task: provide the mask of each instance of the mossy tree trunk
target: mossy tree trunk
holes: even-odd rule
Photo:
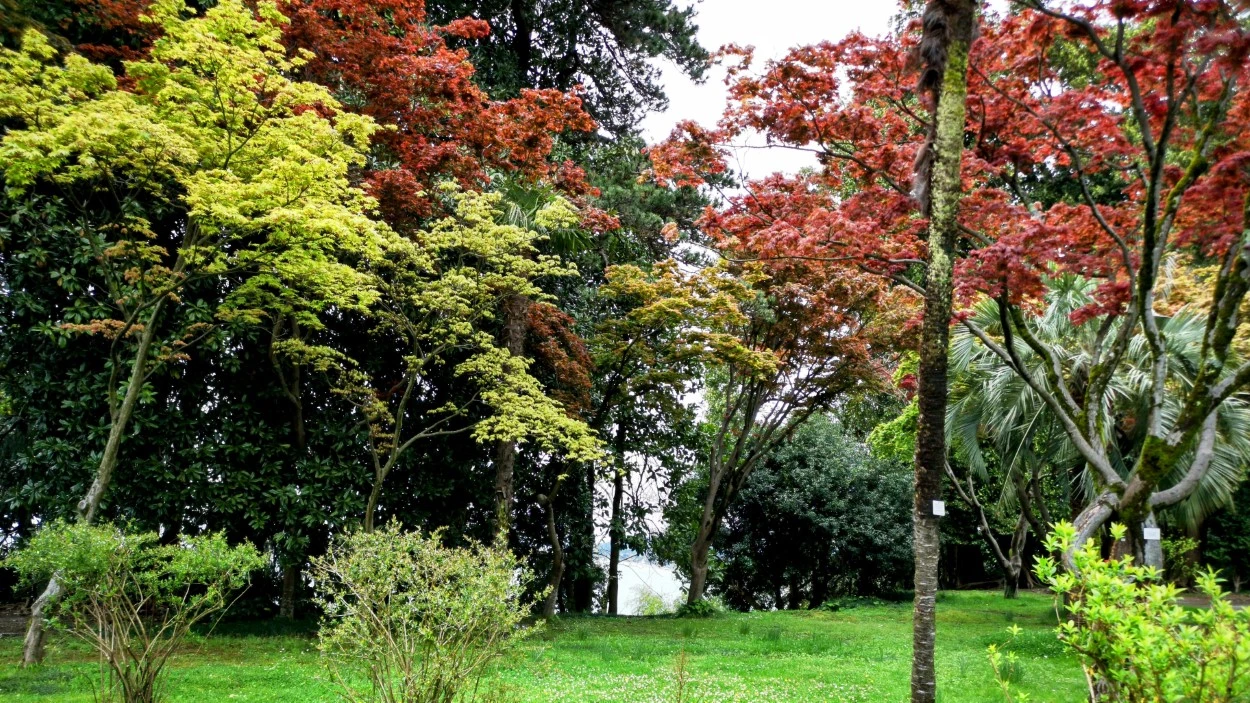
[[[975,3],[971,0],[933,0],[927,9],[925,18],[927,39],[945,45],[941,84],[936,105],[933,167],[929,189],[931,196],[924,316],[920,345],[918,402],[919,410],[915,460],[913,536],[915,554],[913,636],[912,703],[935,703],[936,691],[934,656],[936,633],[935,617],[939,553],[939,518],[934,514],[933,501],[941,499],[942,478],[946,462],[945,426],[949,332],[952,307],[953,254],[958,228],[957,215],[962,191],[960,173],[964,139],[969,51],[975,27]]]

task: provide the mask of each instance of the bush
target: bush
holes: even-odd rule
[[[820,609],[829,612],[836,612],[853,609],[863,606],[882,606],[887,602],[879,598],[859,596],[844,596],[827,600],[821,604]]]
[[[874,595],[909,586],[912,573],[911,534],[912,477],[910,467],[879,459],[836,422],[819,415],[800,426],[793,439],[763,459],[729,509],[716,544],[717,579],[708,587],[736,610],[762,610],[819,606],[825,601],[842,595]]]
[[[674,605],[666,602],[662,596],[648,588],[640,587],[637,590],[635,614],[643,616],[656,616],[672,614],[674,610]]]
[[[324,556],[313,561],[313,577],[318,589],[317,600],[326,613],[319,635],[319,647],[328,671],[346,700],[354,702],[437,703],[471,700],[488,665],[533,630],[521,626],[533,605],[522,598],[531,576],[510,551],[475,544],[464,550],[442,546],[441,531],[427,535],[403,531],[397,521],[373,532],[356,532],[336,540]]]
[[[1058,628],[1059,638],[1078,655],[1092,687],[1107,699],[1126,702],[1183,701],[1190,703],[1228,703],[1250,699],[1250,612],[1235,610],[1226,600],[1214,571],[1197,575],[1197,589],[1211,598],[1210,608],[1187,609],[1178,603],[1182,591],[1172,584],[1162,582],[1158,570],[1133,564],[1131,557],[1104,561],[1092,539],[1072,554],[1076,573],[1061,572],[1055,558],[1040,558],[1035,572],[1061,600],[1066,600],[1070,618]],[[1050,551],[1063,553],[1073,548],[1075,529],[1069,524],[1058,524],[1045,544]],[[1118,524],[1111,531],[1116,540],[1122,539],[1126,529]]]
[[[724,608],[722,604],[709,598],[704,598],[691,603],[683,603],[676,609],[676,616],[683,618],[704,618],[711,617],[723,612]]]
[[[130,703],[150,703],[164,699],[163,673],[166,663],[193,626],[226,611],[229,595],[247,585],[249,573],[264,566],[264,560],[250,543],[231,548],[221,533],[184,538],[177,544],[161,545],[155,532],[131,533],[112,525],[69,524],[58,521],[40,530],[25,547],[6,558],[4,563],[18,571],[26,582],[39,583],[55,575],[62,588],[62,597],[49,606],[48,614],[52,625],[65,630],[95,648],[105,665],[99,698]]]

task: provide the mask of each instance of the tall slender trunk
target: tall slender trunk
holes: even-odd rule
[[[500,440],[496,444],[494,454],[495,480],[495,508],[493,536],[497,545],[507,545],[511,527],[512,507],[514,496],[514,474],[516,455],[516,442]],[[511,355],[519,357],[524,353],[526,322],[525,316],[530,302],[527,297],[520,295],[508,296],[503,305],[503,316],[504,320],[503,341],[504,345]]]
[[[717,527],[715,513],[715,491],[713,486],[709,491],[696,535],[692,545],[691,556],[691,578],[689,590],[687,596],[687,603],[692,605],[704,597],[708,573],[708,560],[710,549]]]
[[[279,617],[288,620],[295,620],[295,600],[301,572],[301,564],[297,562],[286,566],[282,576],[282,588],[280,600]]]
[[[567,560],[578,568],[571,585],[570,594],[572,598],[571,611],[579,613],[587,613],[592,611],[594,604],[594,589],[598,580],[595,565],[596,542],[595,525],[596,465],[592,462],[584,462],[583,484],[586,500],[581,504],[585,509],[581,519],[576,521],[569,529],[569,550],[571,558]]]
[[[607,591],[608,613],[614,615],[618,614],[619,600],[619,574],[620,556],[625,536],[625,532],[622,514],[626,465],[625,456],[625,430],[623,424],[618,424],[615,451],[616,467],[614,477],[612,502],[609,531],[610,547]]]
[[[296,364],[292,366],[289,378],[282,368],[282,363],[271,344],[270,351],[270,358],[283,391],[292,407],[292,432],[296,450],[295,461],[307,456],[307,438],[302,399],[302,381],[300,365]],[[283,568],[278,618],[295,620],[295,599],[301,571],[303,555],[292,561],[292,555],[286,555],[285,561],[290,561]],[[293,316],[290,322],[292,340],[303,341],[303,334],[297,317]],[[274,325],[273,340],[277,341],[280,337],[284,320],[284,316],[276,315]]]
[[[552,548],[552,567],[548,583],[548,593],[544,602],[542,615],[546,620],[555,616],[560,587],[565,567],[564,552],[557,526],[555,510],[555,499],[562,482],[562,477],[557,479],[551,493],[547,496],[538,496],[539,502],[545,507],[549,543]]]
[[[957,216],[961,192],[960,166],[963,148],[968,59],[975,21],[974,0],[932,0],[925,13],[925,39],[945,45],[940,88],[936,102],[933,172],[929,189],[931,196],[924,316],[920,345],[918,402],[919,414],[916,442],[913,518],[914,522],[915,584],[911,694],[912,703],[934,703],[936,696],[936,676],[934,658],[936,631],[935,617],[939,553],[939,520],[933,510],[933,501],[941,499],[941,486],[946,460],[945,424],[949,331],[952,303],[954,245],[958,230]]]
[[[111,418],[110,433],[93,482],[83,499],[77,504],[78,520],[88,524],[94,521],[103,497],[109,486],[116,466],[123,437],[134,412],[147,371],[149,353],[166,299],[162,298],[155,302],[143,328],[140,332],[138,345],[122,402]],[[22,666],[28,666],[40,663],[44,655],[45,626],[43,612],[47,605],[59,596],[61,588],[54,574],[41,594],[32,605],[28,629],[24,641]]]

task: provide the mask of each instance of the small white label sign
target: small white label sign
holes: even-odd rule
[[[1156,527],[1145,527],[1143,530],[1143,539],[1149,541],[1157,541],[1161,540],[1161,529]]]
[[[932,512],[934,516],[943,516],[946,514],[944,501],[933,500]]]

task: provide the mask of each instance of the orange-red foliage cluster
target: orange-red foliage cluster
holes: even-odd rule
[[[1191,246],[1205,256],[1221,256],[1243,231],[1250,180],[1250,36],[1242,9],[1214,0],[1106,0],[1082,3],[1045,3],[1044,10],[1024,10],[1005,18],[986,14],[972,51],[963,173],[965,196],[960,215],[964,255],[957,267],[957,286],[964,301],[980,294],[1006,294],[1013,303],[1037,301],[1055,269],[1100,280],[1097,303],[1075,315],[1079,320],[1123,311],[1134,292],[1145,252],[1160,242],[1143,240],[1143,231],[1171,232],[1168,246]],[[685,123],[651,153],[656,179],[679,185],[699,184],[725,170],[730,147],[750,131],[762,133],[772,145],[815,152],[822,167],[809,174],[760,178],[727,195],[726,207],[706,213],[705,230],[727,247],[763,257],[812,257],[897,278],[925,257],[925,223],[911,194],[912,171],[930,117],[916,93],[916,73],[907,60],[920,34],[914,26],[897,37],[873,38],[856,33],[838,42],[800,47],[754,71],[750,51],[728,46],[730,103],[715,130]],[[1072,186],[1066,195],[1032,203],[1030,184],[1048,181]],[[1187,173],[1185,154],[1204,149],[1205,163]],[[1077,173],[1102,190],[1082,194]],[[1177,159],[1153,159],[1161,144]],[[1152,162],[1163,163],[1159,179],[1148,172]]]

